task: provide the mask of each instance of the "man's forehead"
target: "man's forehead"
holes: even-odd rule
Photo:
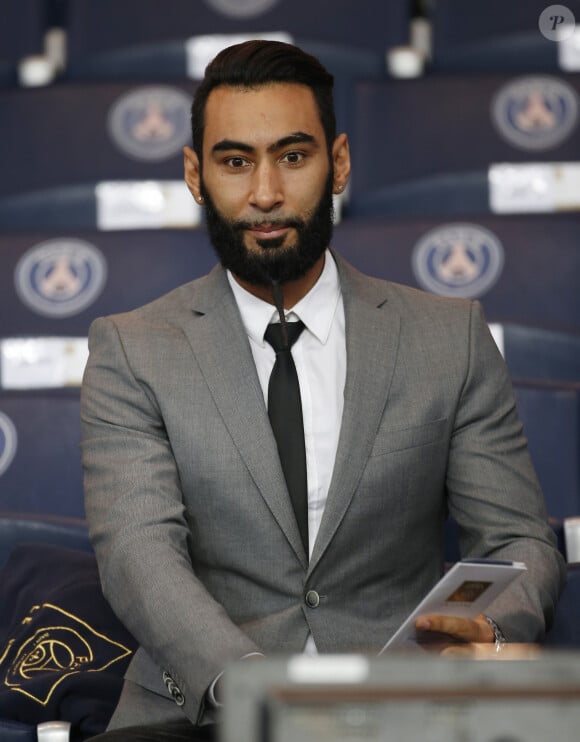
[[[300,123],[310,122],[310,126],[322,126],[314,94],[308,86],[294,83],[269,83],[260,86],[248,87],[221,85],[212,90],[207,100],[205,114],[205,127],[210,130],[217,126],[222,129],[235,126],[263,126],[268,122],[279,125],[283,123],[290,130],[298,130],[304,128]]]

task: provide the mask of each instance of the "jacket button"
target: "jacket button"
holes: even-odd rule
[[[182,692],[169,673],[163,671],[163,679],[168,691],[172,697],[177,706],[182,707],[185,703],[185,698]]]
[[[182,707],[185,703],[185,699],[181,691],[176,687],[174,687],[171,691],[172,696],[175,702],[178,707]]]
[[[305,600],[306,604],[311,608],[317,608],[320,602],[320,598],[317,592],[313,590],[311,590],[306,593]]]

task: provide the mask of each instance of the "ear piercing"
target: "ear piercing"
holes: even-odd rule
[[[335,187],[335,191],[339,193],[343,191],[345,187],[343,184],[336,184]]]

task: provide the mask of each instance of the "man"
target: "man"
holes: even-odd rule
[[[128,671],[122,696],[107,739],[203,739],[219,697],[219,677],[230,662],[276,652],[378,652],[443,571],[443,525],[448,509],[458,521],[464,555],[526,561],[528,572],[475,621],[428,616],[420,626],[466,642],[492,642],[499,629],[510,641],[539,641],[554,611],[563,572],[515,410],[509,377],[476,303],[450,300],[363,276],[328,249],[332,227],[332,194],[344,190],[351,170],[347,135],[335,133],[331,77],[317,61],[289,44],[257,41],[234,46],[217,55],[196,93],[192,111],[194,149],[185,148],[185,177],[193,197],[206,208],[208,230],[221,264],[209,274],[134,312],[95,321],[90,334],[90,357],[83,386],[82,413],[87,515],[107,598],[141,645]],[[305,444],[290,445],[293,455],[303,445],[306,467],[307,524],[291,501],[297,465],[285,466],[285,446],[276,440],[268,387],[277,354],[263,338],[271,323],[282,322],[281,336],[293,334],[296,319],[305,325],[290,351],[299,381],[299,399],[285,414],[301,406]]]

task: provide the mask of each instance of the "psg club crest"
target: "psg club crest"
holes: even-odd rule
[[[503,247],[497,237],[488,230],[474,224],[458,223],[444,225],[428,232],[415,245],[412,257],[412,265],[417,282],[422,288],[438,295],[471,299],[481,297],[495,284],[502,271],[504,259]]]
[[[8,469],[16,453],[17,445],[17,436],[16,429],[11,419],[5,414],[0,411],[0,477]]]
[[[108,129],[111,137],[120,150],[130,157],[137,160],[158,162],[169,159],[181,152],[183,146],[191,142],[190,116],[191,100],[182,90],[169,86],[148,86],[135,89],[122,95],[111,108],[108,118]]]
[[[556,147],[564,141],[576,127],[578,119],[578,95],[570,85],[562,80],[548,76],[527,76],[518,78],[502,87],[496,95],[492,103],[492,118],[502,137],[517,148],[529,151],[540,151]]]
[[[46,706],[61,683],[71,676],[84,672],[101,672],[131,654],[131,649],[99,632],[84,620],[58,606],[48,603],[32,606],[28,617],[23,622],[35,627],[34,633],[21,643],[9,642],[8,650],[0,661],[6,660],[8,666],[4,679],[4,686],[14,692],[21,693],[42,706]]]
[[[100,294],[105,284],[107,273],[106,261],[101,252],[90,243],[75,239],[55,239],[32,247],[22,257],[16,266],[15,277],[15,285],[17,293],[24,304],[38,314],[49,317],[62,318],[78,314],[92,304]]]
[[[206,0],[207,4],[215,11],[225,16],[241,19],[255,17],[265,13],[279,3],[279,0]]]

